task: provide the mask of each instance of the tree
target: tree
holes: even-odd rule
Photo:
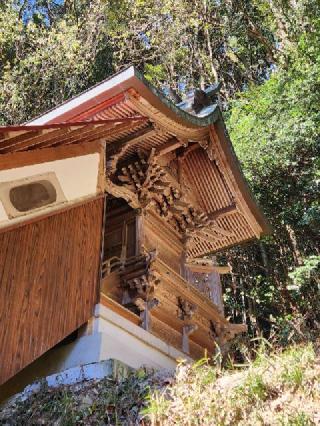
[[[219,2],[207,0],[196,0],[192,2],[185,0],[147,0],[137,1],[127,0],[120,2],[121,6],[113,7],[120,4],[111,0],[108,7],[111,42],[114,50],[115,64],[117,68],[132,63],[140,67],[150,81],[162,88],[168,86],[182,92],[191,88],[203,86],[219,80],[224,82],[223,95],[225,99],[253,81],[261,81],[266,77],[269,67],[274,61],[275,40],[271,31],[265,26],[262,14],[253,2],[243,0]]]
[[[57,21],[47,24],[45,19],[32,19],[24,21],[23,14],[12,2],[8,2],[0,17],[0,58],[1,62],[0,83],[0,120],[3,124],[19,123],[31,118],[57,105],[106,77],[112,72],[112,52],[110,48],[106,31],[106,20],[103,6],[99,2],[91,4],[81,17],[81,22],[76,23],[74,19],[68,14],[64,17],[57,17]]]
[[[286,53],[287,61],[285,69],[279,69],[263,85],[251,87],[230,104],[228,124],[233,143],[247,178],[263,210],[267,215],[274,229],[273,237],[265,240],[263,243],[268,265],[264,260],[258,243],[242,251],[238,250],[229,251],[228,255],[232,262],[234,272],[246,282],[247,287],[245,293],[249,298],[261,306],[255,310],[255,317],[262,316],[267,320],[269,315],[284,315],[290,313],[299,313],[309,318],[309,325],[314,325],[320,318],[318,302],[320,296],[316,278],[298,292],[293,293],[290,280],[290,271],[308,264],[308,259],[320,254],[319,238],[320,212],[319,194],[320,156],[320,134],[318,104],[320,100],[319,73],[320,52],[319,47],[319,22],[309,22],[316,29],[315,33],[302,33],[296,44],[292,45]],[[239,293],[234,297],[239,300]],[[267,294],[270,300],[264,299]]]

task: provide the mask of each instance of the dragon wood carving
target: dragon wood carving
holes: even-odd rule
[[[144,152],[138,152],[135,158],[122,164],[118,162],[116,169],[114,164],[107,177],[107,182],[108,192],[117,197],[122,197],[134,208],[141,208],[144,210],[153,209],[182,235],[186,244],[186,249],[192,245],[192,240],[195,238],[214,242],[233,235],[233,232],[225,229],[217,224],[217,220],[221,217],[236,211],[236,205],[230,206],[212,214],[207,214],[198,207],[188,193],[191,191],[184,191],[182,187],[170,172],[169,167],[162,165],[157,156],[154,147],[147,156]]]

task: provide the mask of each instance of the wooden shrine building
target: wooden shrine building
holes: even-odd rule
[[[212,259],[213,254],[226,248],[260,236],[268,231],[268,226],[249,191],[228,137],[219,107],[208,102],[203,105],[183,103],[176,106],[148,84],[134,68],[130,67],[25,125],[0,127],[0,384],[14,383],[15,378],[35,377],[42,371],[47,374],[77,365],[115,358],[133,367],[145,364],[157,367],[173,367],[176,358],[185,354],[194,359],[202,357],[206,349],[209,354],[246,329],[243,324],[230,324],[224,316],[219,274],[227,272],[227,267],[216,265]]]

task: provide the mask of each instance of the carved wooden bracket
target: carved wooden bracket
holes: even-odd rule
[[[160,305],[160,301],[156,298],[154,298],[148,301],[139,298],[135,300],[135,304],[139,310],[140,312],[141,326],[147,331],[149,331],[151,327],[151,320],[150,311]]]
[[[233,324],[228,325],[230,326],[223,325],[225,324],[216,323],[211,320],[210,323],[210,327],[209,334],[212,339],[214,339],[217,344],[221,347],[223,347],[227,341],[231,340],[237,333],[236,331],[234,334],[231,328]],[[240,328],[238,332],[242,332],[244,330],[240,331]]]
[[[191,320],[194,314],[197,310],[197,306],[184,299],[180,297],[178,297],[178,316],[181,320],[185,321],[186,320]]]
[[[210,332],[209,332],[211,337],[216,340],[219,339],[218,343],[224,344],[226,342],[234,337],[235,335],[247,332],[247,328],[246,324],[234,324],[230,323],[227,325],[219,324],[215,323],[212,321],[210,321]]]
[[[136,132],[133,136],[129,136],[118,142],[111,147],[111,152],[107,151],[108,159],[106,163],[106,177],[112,177],[116,173],[117,169],[117,165],[122,156],[132,147],[139,144],[139,142],[143,141],[144,139],[149,138],[157,134],[157,132],[152,125],[147,127]]]
[[[217,324],[211,320],[210,321],[210,326],[209,333],[210,337],[216,341],[219,337],[221,333],[221,328],[220,324]]]
[[[147,156],[140,151],[137,158],[128,164],[122,166],[120,170],[116,173],[115,178],[110,186],[113,194],[117,193],[124,198],[130,200],[136,209],[138,202],[142,208],[148,208],[153,207],[161,217],[168,221],[181,233],[192,238],[196,238],[215,242],[223,238],[232,236],[234,233],[217,225],[216,220],[223,215],[236,210],[233,205],[221,211],[221,214],[212,217],[199,209],[183,190],[180,183],[174,180],[165,166],[161,166],[158,162],[158,158],[154,149]]]
[[[127,259],[120,272],[120,285],[123,290],[122,303],[125,306],[129,309],[140,313],[141,324],[144,329],[149,330],[150,328],[150,311],[159,305],[159,301],[154,296],[156,288],[160,282],[160,275],[153,265],[157,255],[156,251],[152,251],[143,255]]]
[[[141,207],[138,199],[136,195],[136,194],[124,187],[114,184],[108,177],[106,180],[106,191],[110,194],[116,198],[122,198],[134,209],[139,208]]]
[[[149,153],[139,151],[127,161],[119,160],[119,152],[124,153],[125,146],[121,147],[108,163],[106,191],[118,198],[124,198],[133,209],[141,208],[145,211],[152,208],[157,214],[165,220],[189,242],[185,246],[185,250],[190,251],[194,244],[198,244],[200,240],[215,244],[223,239],[234,237],[234,231],[224,228],[218,220],[230,214],[234,214],[237,210],[235,203],[210,214],[206,213],[198,206],[196,197],[189,188],[183,177],[181,166],[181,156],[171,159],[170,166],[161,160],[161,151],[156,151],[154,147]],[[182,143],[175,139],[165,149],[172,149]]]
[[[189,336],[198,329],[197,325],[190,322],[194,315],[197,310],[197,306],[185,299],[179,296],[177,301],[178,303],[178,318],[185,322],[183,326],[182,333],[182,350],[186,353],[190,353],[189,342]]]

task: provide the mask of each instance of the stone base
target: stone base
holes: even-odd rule
[[[65,370],[62,372],[50,375],[25,387],[23,391],[9,398],[10,402],[19,398],[23,400],[27,398],[32,394],[41,390],[42,386],[47,386],[51,388],[55,388],[64,385],[71,385],[85,382],[91,380],[97,380],[109,377],[116,379],[127,377],[131,368],[117,360],[108,360],[76,367]]]
[[[66,376],[63,372],[69,371],[69,377],[80,377],[81,371],[86,371],[91,374],[90,378],[94,378],[95,373],[99,379],[102,372],[106,375],[110,366],[110,360],[119,360],[121,364],[135,369],[144,366],[151,368],[172,370],[176,367],[177,359],[190,359],[184,354],[125,318],[106,307],[100,304],[95,307],[95,315],[83,330],[81,336],[71,343],[51,350],[42,356],[0,387],[0,402],[15,394],[22,391],[26,386],[45,377],[49,379],[48,384]],[[101,361],[109,360],[106,365]]]

